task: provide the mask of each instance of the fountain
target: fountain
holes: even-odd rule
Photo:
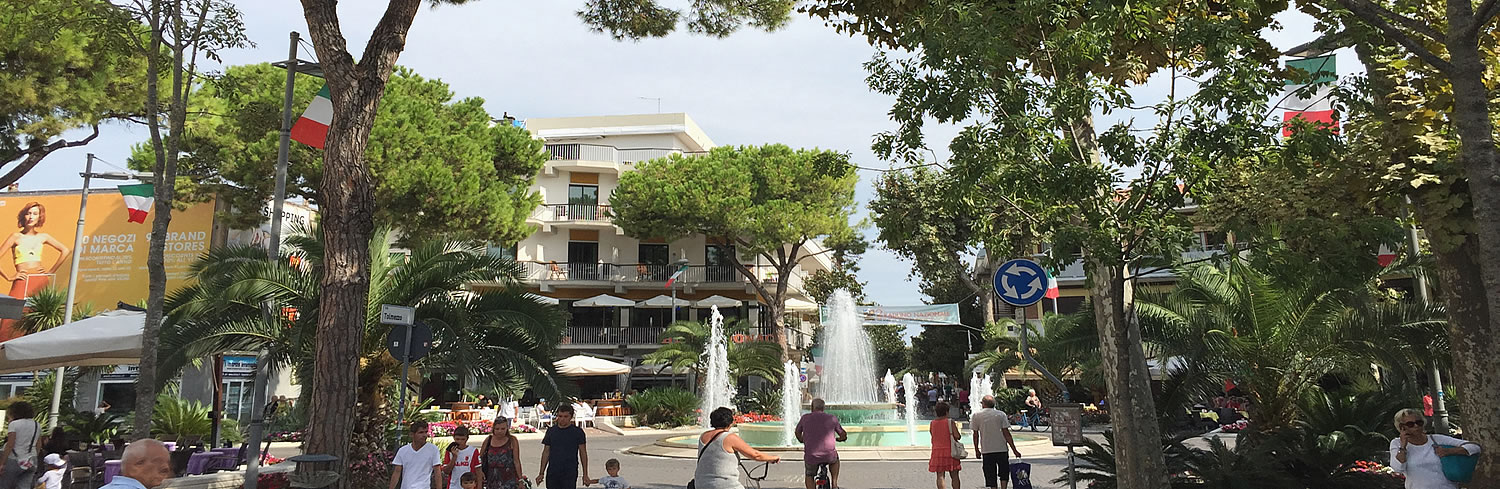
[[[783,380],[783,390],[781,404],[781,416],[783,421],[782,446],[792,446],[797,444],[795,436],[795,427],[802,413],[800,408],[801,398],[801,392],[799,382],[799,368],[794,362],[788,361],[784,363]]]
[[[734,381],[729,374],[727,354],[727,344],[723,329],[723,317],[716,306],[712,306],[710,314],[710,335],[703,354],[703,360],[706,367],[700,406],[700,424],[705,428],[710,428],[709,414],[718,407],[733,407],[733,399],[735,391]]]
[[[912,374],[908,373],[903,375],[902,382],[905,393],[905,413],[906,429],[910,446],[917,446],[916,409],[917,403],[915,394],[916,388]]]
[[[892,404],[896,404],[898,402],[895,395],[896,389],[896,381],[889,369],[888,369],[882,381],[883,387],[885,394],[885,402]]]
[[[975,371],[971,379],[970,390],[970,414],[977,412],[982,408],[982,398],[994,394],[992,381],[989,375],[980,376],[978,372]]]

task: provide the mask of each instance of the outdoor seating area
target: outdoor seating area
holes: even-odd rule
[[[76,489],[88,489],[108,484],[121,473],[122,466],[121,455],[128,444],[116,439],[114,443],[92,444],[81,450],[69,450],[65,459],[68,463],[68,473],[71,478],[70,487]],[[174,477],[201,475],[238,469],[244,465],[243,447],[230,447],[208,448],[202,442],[200,436],[187,441],[162,441],[171,454]],[[177,437],[163,436],[164,439],[180,439]]]

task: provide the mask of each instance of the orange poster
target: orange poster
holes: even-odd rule
[[[0,192],[0,266],[0,280],[7,282],[4,292],[11,297],[27,298],[49,287],[65,293],[70,272],[70,261],[79,214],[80,194],[76,191]],[[128,210],[120,193],[110,187],[90,191],[80,256],[79,281],[75,303],[97,311],[114,309],[118,301],[134,305],[146,299],[148,292],[147,259],[151,226],[157,216],[154,207],[145,223],[128,222]],[[190,264],[209,249],[213,223],[213,203],[202,203],[173,213],[164,257],[169,292],[186,284]],[[11,331],[0,331],[0,337],[13,335]]]

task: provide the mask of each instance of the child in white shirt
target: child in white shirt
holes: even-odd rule
[[[55,454],[49,454],[43,459],[47,469],[37,480],[36,489],[62,489],[63,482],[66,471],[66,463],[59,455]]]
[[[617,459],[609,459],[605,464],[605,469],[609,476],[597,480],[605,489],[631,489],[627,481],[619,476],[620,464]]]

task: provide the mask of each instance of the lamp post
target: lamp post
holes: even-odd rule
[[[272,206],[271,232],[267,244],[267,255],[272,262],[278,259],[285,198],[292,122],[292,107],[296,73],[303,73],[322,78],[322,70],[318,63],[302,61],[298,59],[299,34],[294,31],[289,33],[288,61],[272,64],[287,71],[284,93],[282,121],[275,178],[275,188]],[[256,489],[265,424],[264,415],[268,386],[269,369],[267,364],[269,357],[264,349],[258,353],[252,388],[251,418],[246,445],[246,474],[244,484],[244,489]],[[275,306],[268,302],[263,304],[263,314],[268,323],[277,321]],[[221,388],[222,380],[215,379],[216,392]]]
[[[85,171],[79,174],[83,179],[83,185],[80,194],[80,207],[71,256],[69,278],[65,304],[64,326],[72,322],[75,298],[82,252],[86,217],[86,208],[91,180],[95,178],[110,180],[128,180],[135,179],[145,181],[154,180],[154,173],[136,173],[116,172],[94,173],[92,168],[95,157],[93,153],[87,153]],[[52,401],[49,413],[49,428],[55,429],[59,421],[61,397],[62,397],[65,368],[59,367],[55,372]]]
[[[674,281],[672,288],[672,316],[668,326],[673,322],[678,320],[677,286]],[[678,269],[683,270],[685,276],[685,269],[690,264],[689,260],[684,257],[677,260],[674,263]]]

